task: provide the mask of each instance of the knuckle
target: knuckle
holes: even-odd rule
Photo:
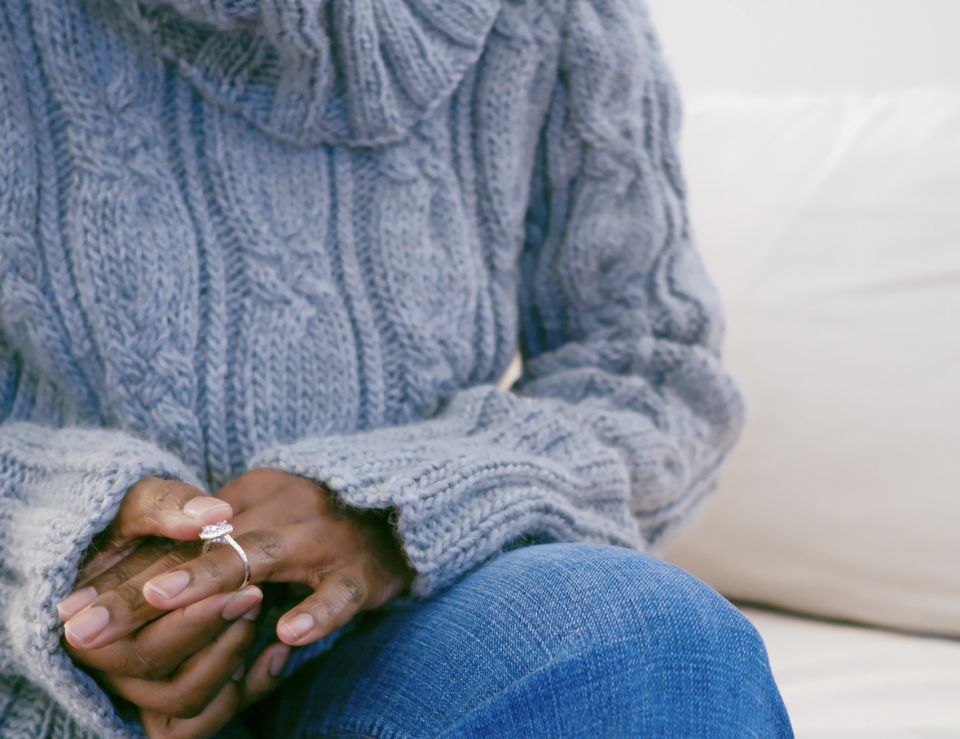
[[[360,606],[366,601],[367,595],[367,589],[365,583],[359,578],[347,573],[341,573],[338,577],[338,584],[341,591],[344,595],[346,603],[353,605]]]
[[[222,580],[227,574],[226,562],[221,553],[230,553],[225,547],[221,547],[218,551],[219,556],[213,557],[201,557],[194,566],[200,570],[200,574],[208,578],[216,580]]]
[[[144,598],[140,588],[128,582],[124,582],[113,590],[116,596],[127,609],[134,612],[141,610],[145,604]]]
[[[131,574],[122,562],[106,572],[96,577],[90,584],[98,588],[100,593],[116,588],[130,578]]]
[[[152,492],[148,499],[147,504],[151,513],[158,515],[168,512],[171,507],[178,507],[179,499],[178,493],[182,484],[173,481],[159,480],[154,486]]]
[[[283,556],[283,539],[276,532],[265,530],[257,530],[243,535],[242,547],[249,546],[253,548],[257,559],[264,563],[268,568],[281,560]]]
[[[231,570],[224,557],[220,556],[207,556],[201,557],[194,563],[183,570],[191,573],[191,583],[210,581],[221,584],[226,584],[233,579],[236,570]]]
[[[320,596],[313,599],[311,606],[311,610],[318,623],[324,624],[334,620],[340,611],[330,600],[325,597]]]
[[[138,490],[137,503],[141,515],[155,521],[180,512],[184,503],[191,498],[201,495],[202,491],[184,482],[159,478],[149,478],[139,483],[145,485]]]
[[[160,539],[151,539],[149,543],[139,548],[126,557],[115,564],[107,571],[93,579],[90,584],[96,586],[101,593],[118,587],[123,583],[134,578],[145,568],[148,558],[157,559],[168,556],[178,543],[173,541]]]
[[[169,569],[179,567],[198,558],[202,549],[202,542],[175,542],[171,549],[164,557],[164,563]]]

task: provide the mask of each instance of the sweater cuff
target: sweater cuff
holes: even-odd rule
[[[487,385],[460,393],[439,417],[406,426],[384,429],[356,435],[305,439],[263,452],[252,459],[249,467],[270,467],[323,482],[351,506],[362,508],[392,508],[398,512],[397,529],[410,564],[419,573],[412,586],[415,595],[426,596],[444,587],[505,548],[529,540],[600,542],[639,548],[642,543],[628,505],[630,489],[626,466],[615,450],[585,431],[569,404],[524,398]]]
[[[71,718],[105,738],[143,736],[138,724],[121,720],[110,700],[89,676],[75,666],[60,644],[63,627],[55,605],[70,593],[81,557],[95,535],[107,527],[114,518],[127,489],[144,477],[155,476],[180,480],[203,487],[197,476],[175,457],[150,444],[116,432],[74,429],[52,431],[29,424],[5,425],[0,447],[7,487],[9,519],[4,527],[3,564],[8,571],[3,608],[13,670],[53,696]]]

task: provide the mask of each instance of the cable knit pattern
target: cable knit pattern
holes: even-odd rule
[[[323,481],[355,507],[394,509],[404,549],[418,573],[413,590],[425,597],[506,548],[531,540],[594,541],[647,549],[663,540],[711,490],[719,463],[736,438],[742,414],[739,394],[719,363],[721,311],[689,237],[676,144],[680,108],[641,0],[5,0],[0,6],[0,644],[0,735],[14,739],[135,736],[140,732],[62,652],[55,603],[69,592],[84,547],[111,521],[128,486],[147,474],[182,479],[214,489],[253,466],[270,466]],[[525,360],[525,377],[508,393],[493,385],[519,345]]]
[[[125,0],[130,17],[156,39],[164,55],[174,60],[185,78],[190,79],[205,96],[235,111],[277,137],[305,145],[324,142],[357,145],[375,145],[397,140],[452,92],[468,67],[476,62],[500,5],[499,0],[354,0],[348,3],[331,0],[251,0],[228,2],[205,0],[152,0],[147,3]]]

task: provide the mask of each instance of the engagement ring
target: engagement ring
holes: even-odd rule
[[[233,526],[225,521],[202,527],[200,537],[205,543],[201,554],[207,554],[214,545],[223,544],[229,544],[237,553],[243,562],[245,575],[243,583],[237,590],[243,589],[249,583],[251,571],[249,561],[244,551],[240,546],[230,535],[233,530]]]

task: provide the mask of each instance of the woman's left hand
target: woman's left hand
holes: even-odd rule
[[[232,680],[228,680],[198,714],[186,717],[141,707],[140,718],[145,733],[149,739],[207,739],[230,721],[236,714],[265,697],[277,687],[280,674],[290,648],[285,645],[274,644],[262,653],[246,673],[237,673]]]
[[[360,611],[381,606],[405,589],[416,574],[406,561],[387,520],[376,513],[352,517],[336,507],[329,493],[313,481],[276,470],[259,467],[232,481],[219,491],[217,497],[230,503],[234,512],[232,536],[250,559],[251,583],[274,582],[293,583],[308,594],[302,602],[281,617],[276,628],[279,639],[288,645],[301,646],[316,641],[351,620]],[[154,607],[163,611],[173,610],[237,588],[244,580],[244,568],[236,552],[230,546],[223,546],[151,579],[143,587],[143,596]]]

